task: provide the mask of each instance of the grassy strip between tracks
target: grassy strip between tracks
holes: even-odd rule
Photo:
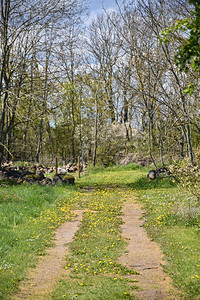
[[[66,269],[70,269],[70,275],[68,280],[63,279],[57,289],[52,295],[53,299],[103,299],[135,299],[133,292],[135,288],[134,284],[128,285],[131,282],[137,281],[137,273],[133,269],[129,269],[116,262],[125,247],[125,241],[121,239],[120,232],[121,217],[119,217],[123,203],[128,198],[132,196],[130,191],[123,191],[119,189],[96,189],[95,191],[83,193],[79,203],[77,203],[78,207],[89,209],[84,214],[80,228],[77,233],[74,240],[70,246],[70,251],[71,255],[67,256]],[[123,275],[129,275],[134,273],[136,278],[130,278]]]

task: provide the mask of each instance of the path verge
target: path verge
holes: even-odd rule
[[[142,226],[144,222],[143,218],[143,211],[138,203],[129,201],[124,205],[123,210],[123,217],[122,217],[124,224],[121,226],[122,230],[122,236],[127,240],[128,244],[127,248],[123,255],[119,258],[119,262],[128,267],[133,268],[140,273],[135,277],[134,275],[130,275],[138,280],[138,290],[136,294],[139,299],[146,300],[163,300],[161,299],[171,300],[180,299],[176,290],[172,286],[169,278],[164,272],[162,266],[165,262],[162,254],[158,244],[150,240],[145,230]],[[133,281],[135,286],[134,279]]]
[[[12,300],[25,299],[41,299],[45,299],[48,294],[51,293],[55,283],[62,275],[66,274],[66,270],[64,268],[66,262],[65,258],[68,250],[67,244],[71,242],[77,230],[79,225],[82,218],[83,211],[78,210],[72,212],[76,214],[75,219],[71,221],[64,224],[56,230],[55,234],[54,243],[54,247],[48,249],[46,254],[38,263],[35,269],[30,272],[28,276],[28,280],[21,283],[20,289],[18,293],[14,294],[11,298]]]

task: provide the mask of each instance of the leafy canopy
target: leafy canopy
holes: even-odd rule
[[[180,66],[180,70],[187,72],[190,67],[197,72],[200,66],[200,0],[189,0],[189,4],[190,3],[194,5],[194,10],[191,11],[189,17],[181,20],[178,20],[165,30],[161,32],[161,36],[160,38],[161,42],[168,43],[173,33],[178,31],[185,32],[187,35],[182,44],[179,46],[177,54],[175,56],[175,61],[178,66]]]

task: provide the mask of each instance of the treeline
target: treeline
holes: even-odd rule
[[[188,66],[187,70],[178,66],[176,58],[178,52],[185,43],[190,33],[189,29],[183,31],[181,26],[176,30],[170,30],[171,24],[191,18],[196,4],[181,0],[125,1],[121,6],[116,2],[115,10],[98,15],[87,27],[84,23],[88,16],[87,2],[70,0],[45,0],[19,1],[1,0],[0,35],[1,42],[0,93],[1,110],[0,121],[0,162],[10,159],[51,163],[56,155],[62,162],[75,161],[79,155],[84,160],[91,156],[94,164],[98,161],[106,165],[117,162],[128,153],[138,153],[142,155],[149,155],[156,167],[158,160],[162,165],[171,158],[181,158],[188,156],[193,164],[195,160],[195,153],[198,149],[200,132],[199,69]]]

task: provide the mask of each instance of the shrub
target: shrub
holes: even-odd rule
[[[170,167],[170,171],[172,172],[174,179],[175,180],[179,183],[179,185],[190,193],[194,195],[198,200],[200,203],[200,167],[198,166],[194,166],[190,164],[188,159],[185,159],[181,161]]]

